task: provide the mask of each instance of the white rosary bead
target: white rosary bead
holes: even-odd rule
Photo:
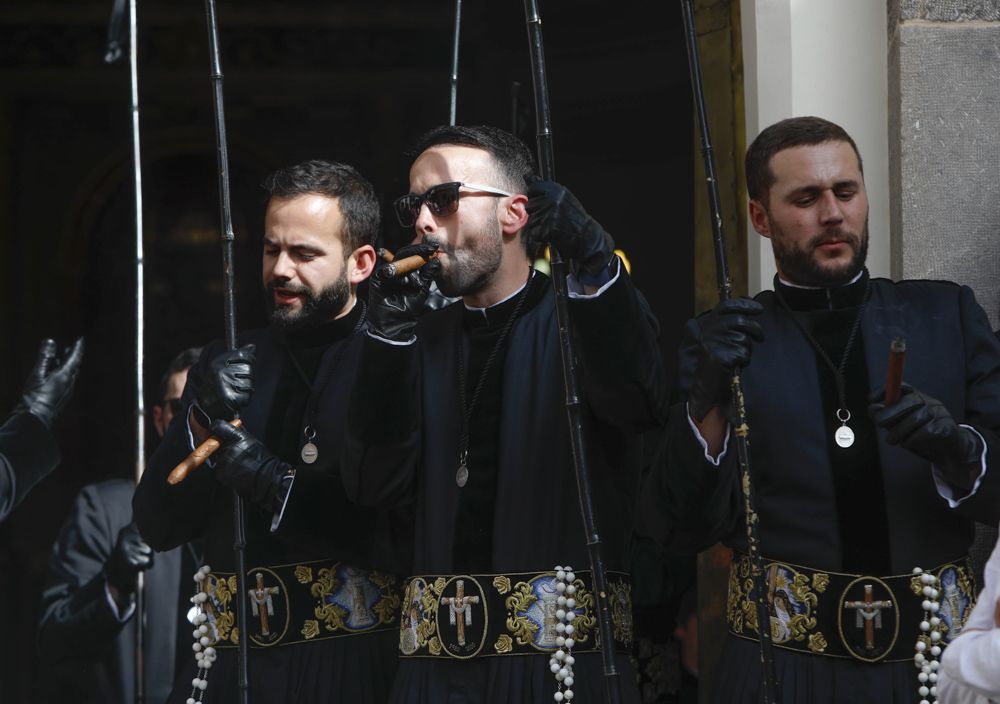
[[[202,645],[199,643],[193,643],[192,645],[192,649],[196,652],[200,651],[202,649]]]
[[[570,625],[565,625],[564,629],[567,636],[569,636],[573,634],[574,630],[574,626]]]
[[[553,674],[558,673],[560,669],[560,666],[558,662],[552,662],[550,665],[550,669]]]
[[[576,591],[576,587],[571,584],[567,584],[569,585],[565,585],[565,593],[568,595],[572,596]]]
[[[922,603],[922,607],[924,611],[929,611],[931,610],[932,602],[928,600],[925,599]]]
[[[194,698],[190,698],[190,697],[186,700],[186,704],[197,704],[196,700]]]
[[[554,693],[554,700],[557,702],[561,702],[564,700],[564,696],[562,692],[558,691]]]
[[[925,620],[920,623],[920,630],[925,631],[925,632],[930,630],[931,626],[931,624],[926,620]]]
[[[567,598],[565,605],[566,605],[567,609],[574,609],[576,605],[576,603],[575,599],[571,598]]]
[[[569,677],[566,677],[563,683],[567,688],[572,686],[574,683],[574,678],[571,676],[567,676]]]
[[[937,657],[942,653],[940,646],[936,645],[933,645],[930,651],[932,656]]]
[[[932,626],[936,626],[940,624],[940,618],[936,616],[934,616],[930,618],[930,625]]]
[[[555,651],[554,658],[559,661],[563,661],[566,656],[566,654],[562,649]]]
[[[913,574],[918,575],[923,573],[923,572],[922,568],[918,567],[914,567],[912,571]]]
[[[205,654],[210,657],[214,659],[216,655],[216,651],[213,647],[209,647],[205,649]]]
[[[556,578],[561,581],[565,581],[566,577],[566,573],[562,570],[561,569],[556,571]]]
[[[569,671],[565,668],[561,668],[556,674],[556,678],[561,681],[565,679],[569,675]]]
[[[936,631],[932,631],[930,634],[931,641],[934,643],[940,641],[941,636],[940,632]]]
[[[570,571],[568,571],[565,576],[565,581],[569,582],[573,582],[576,578],[574,573]]]
[[[922,641],[918,641],[915,646],[918,653],[922,653],[927,648],[926,644]]]
[[[571,666],[575,664],[575,658],[571,655],[567,655],[565,662],[566,665]]]
[[[565,624],[560,622],[561,623],[556,624],[556,631],[561,634],[563,634],[566,630],[566,626]]]
[[[918,676],[918,680],[922,683],[926,683],[929,679],[929,675],[925,672],[921,672]]]
[[[572,700],[574,696],[574,692],[570,689],[565,689],[564,692],[565,699],[568,701]]]
[[[938,679],[938,675],[935,673],[931,673],[928,677],[930,682],[932,683],[936,683]]]
[[[568,648],[572,648],[575,644],[575,643],[574,639],[570,638],[566,638],[565,643],[566,647]],[[572,659],[572,657],[568,656],[567,657],[567,661],[573,660]],[[572,664],[571,662],[568,664]]]
[[[562,609],[557,609],[556,614],[555,614],[557,619],[561,620],[565,618],[566,616],[566,611]]]
[[[557,582],[555,586],[557,592],[562,593],[566,591],[567,587],[565,583],[561,582]]]
[[[202,690],[203,691],[207,689],[207,683],[208,685],[207,679],[200,679],[199,681],[198,688]]]
[[[929,694],[930,690],[927,686],[921,686],[918,690],[919,695],[926,698]]]
[[[560,635],[561,636],[557,636],[556,641],[557,646],[561,648],[565,645],[566,641],[565,637]]]

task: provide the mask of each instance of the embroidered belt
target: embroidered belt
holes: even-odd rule
[[[410,577],[403,600],[399,645],[402,656],[467,658],[519,654],[551,653],[557,649],[557,615],[559,594],[554,572],[491,575],[439,575]],[[575,572],[573,606],[577,616],[573,623],[574,653],[599,650],[596,608],[589,571]],[[631,584],[628,574],[609,571],[606,575],[615,646],[626,651],[631,648],[633,636],[632,619]]]
[[[279,566],[255,567],[247,571],[248,606],[247,625],[252,647],[269,647],[302,643],[396,628],[400,605],[401,585],[397,577],[379,572],[360,569],[341,563],[323,560]],[[235,573],[210,572],[202,584],[202,591],[209,596],[203,605],[208,616],[209,637],[216,648],[237,647],[239,640],[237,624],[237,587]]]
[[[820,571],[802,566],[764,560],[774,646],[812,654],[851,658],[871,663],[912,660],[917,637],[931,646],[929,635],[920,631],[919,626],[924,617],[922,605],[925,598],[919,576],[910,574],[881,577]],[[942,642],[947,643],[957,636],[974,606],[976,589],[967,557],[928,570],[940,579],[939,611],[940,623],[932,628],[941,633]],[[756,598],[749,556],[735,552],[730,570],[727,615],[730,633],[740,637],[758,640]]]

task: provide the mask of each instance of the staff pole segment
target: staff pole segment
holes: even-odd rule
[[[134,477],[137,484],[141,478],[145,463],[145,424],[146,418],[144,388],[144,260],[142,182],[139,118],[137,5],[135,0],[128,0],[130,85],[131,95],[131,138],[134,194],[135,252],[135,360],[135,422]],[[138,572],[135,597],[134,682],[134,701],[138,704],[145,702],[144,643],[146,614],[144,593],[144,573]],[[110,65],[121,57],[121,27],[125,12],[125,0],[115,0],[109,24],[107,47],[104,59]]]
[[[602,545],[593,504],[591,480],[583,432],[580,393],[573,338],[568,308],[567,267],[556,248],[549,245],[551,274],[556,303],[556,317],[559,335],[569,432],[582,519],[584,526],[590,566],[594,581],[594,595],[597,602],[598,624],[607,703],[614,704],[620,703],[620,676],[615,663],[614,643],[605,569],[602,554]],[[550,180],[554,177],[554,156],[546,70],[540,18],[537,0],[524,0],[534,88],[539,172],[543,179]]]
[[[235,237],[232,224],[230,192],[230,179],[223,97],[223,81],[215,0],[206,0],[206,10],[209,44],[219,183],[222,257],[223,263],[223,284],[225,341],[228,351],[236,350],[234,245]],[[248,601],[246,579],[245,550],[246,544],[244,506],[242,497],[234,492],[234,506],[233,517],[237,588],[238,599],[241,606],[237,611],[239,635],[239,648],[238,685],[241,703],[245,704],[249,702],[247,608]]]
[[[459,61],[462,0],[455,0],[455,9],[451,68],[450,79],[450,101],[449,126],[455,126],[457,117],[457,101],[458,67]]]
[[[762,701],[766,704],[777,704],[781,697],[775,672],[770,612],[767,596],[768,592],[759,543],[758,518],[749,457],[749,427],[740,371],[733,373],[732,386],[735,415],[735,434],[738,462],[740,467],[749,558],[756,597],[756,609],[763,680]],[[720,301],[731,299],[732,287],[729,275],[725,237],[723,229],[718,185],[708,125],[692,0],[681,0],[693,95],[697,114],[712,223],[717,279]]]

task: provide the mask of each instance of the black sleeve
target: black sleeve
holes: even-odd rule
[[[158,552],[168,550],[204,534],[220,487],[209,467],[203,466],[191,472],[185,480],[175,485],[167,484],[167,477],[174,467],[191,452],[186,413],[174,417],[163,439],[151,458],[136,490],[133,502],[134,518],[145,541]],[[222,344],[214,343],[205,348],[198,363],[189,371],[187,383],[182,398],[187,410],[194,403],[199,382],[210,360],[222,351]]]
[[[986,473],[976,493],[955,510],[975,520],[992,525],[1000,521],[1000,342],[994,334],[986,314],[976,301],[973,292],[963,285],[960,292],[959,305],[963,328],[967,386],[966,391],[966,411],[964,423],[975,428],[986,441]]]
[[[87,652],[111,642],[125,625],[116,618],[107,599],[103,569],[115,543],[118,531],[111,524],[101,496],[94,487],[85,487],[77,498],[70,516],[63,527],[50,555],[48,574],[42,597],[42,614],[39,625],[38,644],[47,661],[55,662]]]
[[[618,278],[597,297],[570,299],[569,306],[579,350],[582,384],[589,408],[598,418],[611,425],[641,432],[665,423],[668,411],[666,378],[657,339],[659,331],[658,324],[645,300],[634,286],[620,261]]]
[[[53,433],[36,417],[29,412],[23,411],[10,415],[0,428],[0,521],[4,520],[36,484],[58,466],[61,458],[57,441]]]
[[[366,335],[354,388],[351,393],[346,437],[342,458],[342,479],[349,499],[363,506],[387,507],[406,503],[411,499],[415,484],[416,468],[420,454],[420,379],[418,363],[418,342],[405,346],[391,345]]]

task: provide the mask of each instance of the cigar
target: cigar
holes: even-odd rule
[[[377,256],[387,263],[390,263],[394,261],[394,257],[393,253],[389,250],[385,248],[378,248],[376,252],[377,252]]]
[[[896,404],[900,399],[906,348],[905,339],[901,337],[896,337],[891,341],[885,391],[885,406]]]
[[[417,270],[437,258],[439,252],[435,251],[430,254],[427,258],[419,254],[406,257],[400,260],[390,259],[383,257],[388,264],[379,270],[379,277],[383,280],[401,277],[412,272]],[[391,253],[386,250],[386,252],[391,257]]]
[[[169,473],[167,480],[168,484],[175,485],[184,480],[189,472],[199,467],[221,446],[221,442],[214,436],[210,436],[196,448]],[[241,419],[235,419],[229,422],[234,427],[242,427]]]

